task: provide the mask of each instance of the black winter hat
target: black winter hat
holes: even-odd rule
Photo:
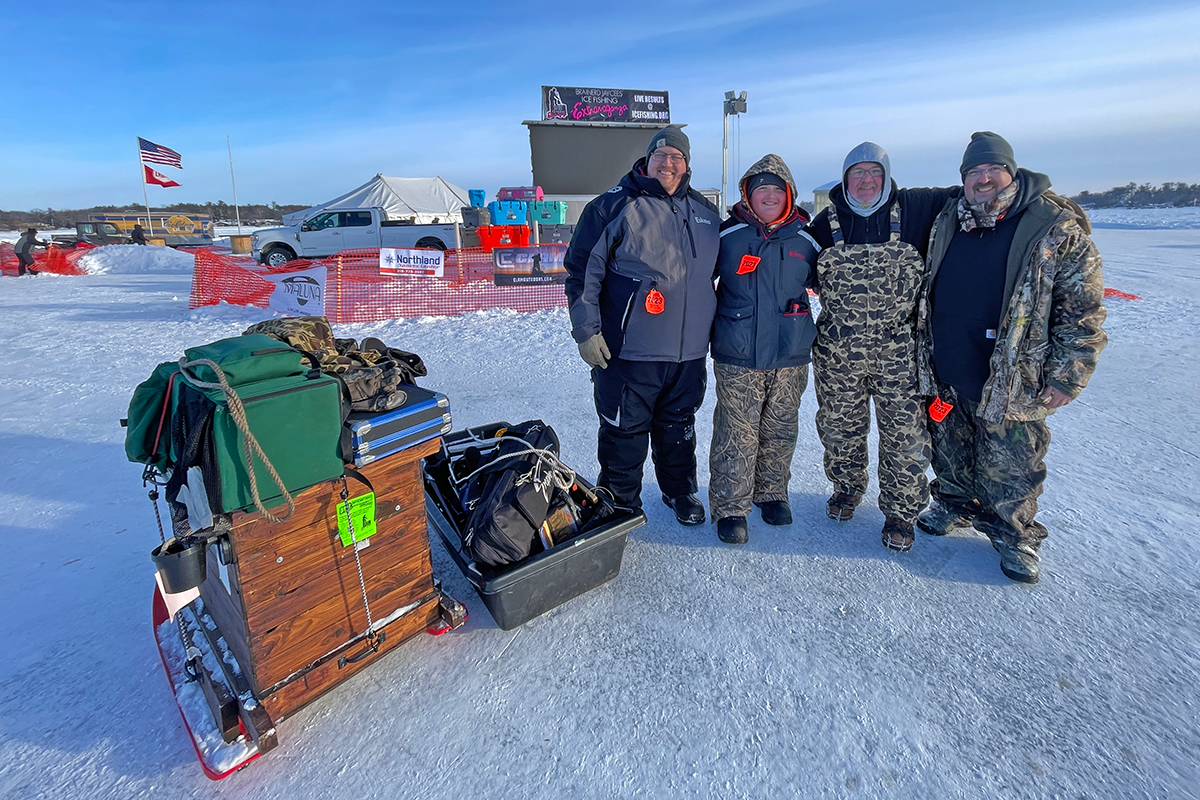
[[[779,176],[769,172],[762,172],[751,177],[747,182],[745,190],[747,199],[758,188],[764,185],[772,185],[780,188],[787,192],[788,188],[787,184],[784,179]]]
[[[647,158],[661,146],[670,146],[680,150],[686,160],[690,163],[690,143],[686,134],[677,125],[668,125],[653,135],[646,152]]]
[[[983,164],[999,164],[1005,167],[1012,177],[1016,177],[1017,165],[1011,146],[1001,135],[988,131],[973,133],[970,142],[965,150],[962,163],[960,167],[960,175],[964,175],[968,170]]]

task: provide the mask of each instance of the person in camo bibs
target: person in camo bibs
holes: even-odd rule
[[[1088,382],[1108,337],[1101,327],[1106,315],[1101,258],[1088,235],[1091,229],[1087,216],[1077,204],[1052,192],[1048,176],[1017,167],[1011,146],[1002,136],[986,131],[974,133],[961,161],[962,191],[945,202],[930,237],[927,275],[921,299],[919,332],[921,385],[926,395],[937,397],[940,414],[931,414],[934,471],[933,502],[918,518],[919,528],[937,536],[971,525],[988,536],[1001,558],[1001,572],[1014,581],[1034,583],[1039,579],[1039,548],[1049,532],[1035,517],[1046,471],[1044,460],[1051,437],[1045,418],[1077,397]]]
[[[913,524],[929,495],[925,471],[929,462],[929,443],[922,398],[918,390],[914,324],[917,299],[922,281],[924,248],[934,216],[956,189],[899,189],[891,178],[889,156],[879,145],[866,141],[850,151],[843,163],[843,181],[830,192],[831,204],[807,228],[823,249],[816,264],[821,308],[812,363],[818,403],[816,425],[824,450],[824,470],[834,489],[827,503],[827,516],[837,521],[850,521],[868,485],[868,434],[870,427],[870,402],[874,401],[879,440],[879,506],[885,517],[881,540],[890,550],[907,551],[914,543]]]
[[[816,333],[806,291],[814,284],[817,247],[811,236],[803,231],[809,215],[796,204],[796,188],[788,167],[780,157],[770,153],[751,167],[739,182],[741,198],[721,227],[718,261],[717,316],[714,324],[712,346],[717,399],[710,456],[710,507],[720,540],[734,545],[748,542],[747,517],[753,504],[759,506],[764,523],[782,526],[793,522],[788,495],[791,462],[798,435],[798,408],[807,384],[811,345]]]

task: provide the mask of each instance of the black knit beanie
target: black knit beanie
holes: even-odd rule
[[[668,125],[656,133],[652,138],[646,152],[647,158],[661,146],[669,146],[678,149],[690,164],[690,143],[688,137],[678,126]]]
[[[964,175],[969,170],[983,164],[998,164],[1004,166],[1012,177],[1016,177],[1017,165],[1011,146],[1004,138],[997,134],[989,131],[974,132],[965,151],[960,169],[960,175]]]
[[[764,172],[753,175],[748,181],[745,189],[747,198],[753,194],[754,190],[764,185],[772,185],[780,188],[787,192],[788,188],[786,182],[781,177],[769,172]]]

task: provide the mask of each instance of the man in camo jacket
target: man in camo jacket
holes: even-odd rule
[[[1105,343],[1102,262],[1090,237],[1090,221],[1076,204],[1049,191],[1047,176],[1017,167],[1010,144],[994,132],[976,132],[967,146],[961,166],[963,193],[946,202],[935,223],[928,249],[926,277],[919,306],[919,376],[924,394],[937,397],[930,409],[934,472],[931,506],[918,516],[918,527],[936,536],[971,525],[987,535],[1001,557],[1001,571],[1012,580],[1035,584],[1039,577],[1039,547],[1049,532],[1035,518],[1046,472],[1044,461],[1051,435],[1045,418],[1075,398],[1088,382]]]

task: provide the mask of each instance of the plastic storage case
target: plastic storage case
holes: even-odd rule
[[[557,225],[566,223],[567,203],[563,201],[538,201],[531,204],[531,210],[534,221],[544,225]]]
[[[486,194],[485,190],[479,189],[470,189],[468,192],[468,197],[471,207],[484,207],[486,204]]]
[[[531,230],[529,226],[506,225],[495,225],[491,226],[481,226],[475,229],[480,241],[480,246],[489,251],[499,247],[524,247],[529,245]]]
[[[526,225],[528,216],[528,203],[521,201],[494,201],[487,206],[492,225]]]
[[[448,400],[444,394],[413,385],[402,384],[407,395],[406,402],[399,408],[388,412],[374,413],[352,412],[344,424],[350,434],[355,466],[361,467],[412,446],[449,432],[451,427],[451,416]]]
[[[436,469],[434,458],[423,461],[427,518],[451,557],[477,592],[500,629],[511,630],[616,577],[619,572],[628,533],[646,523],[643,511],[621,511],[603,526],[574,537],[553,548],[540,552],[517,564],[499,568],[476,565],[461,551],[461,534],[445,509],[430,469]],[[494,424],[455,432],[444,437],[443,452],[474,437],[491,437],[498,429],[509,427],[507,423]],[[589,483],[579,478],[580,483],[591,488]]]
[[[469,227],[477,227],[490,225],[490,215],[487,207],[480,207],[468,206],[462,208],[461,211],[464,226]]]

